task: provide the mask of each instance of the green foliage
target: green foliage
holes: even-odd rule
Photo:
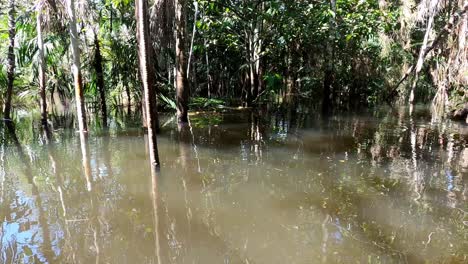
[[[223,120],[223,116],[222,115],[215,112],[213,113],[208,113],[198,114],[190,117],[190,121],[191,125],[195,127],[202,128],[209,126],[213,126],[221,124]]]
[[[196,97],[191,99],[191,101],[189,105],[191,109],[217,109],[223,107],[225,104],[224,100],[220,99],[211,98],[197,97]]]
[[[160,104],[165,108],[173,110],[176,110],[176,104],[174,100],[167,97],[162,94],[159,94],[158,96]]]
[[[266,84],[266,86],[268,90],[278,92],[282,86],[283,82],[283,76],[282,76],[278,73],[268,73],[263,77]]]
[[[292,93],[320,102],[323,94],[324,79],[327,74],[332,76],[334,103],[337,107],[347,108],[353,105],[376,105],[383,102],[394,84],[401,78],[403,66],[414,61],[424,32],[418,28],[404,33],[402,4],[388,1],[336,0],[336,7],[332,7],[330,1],[312,1],[258,0],[247,1],[219,0],[215,1],[197,0],[199,11],[195,21],[193,5],[187,2],[187,28],[196,27],[190,70],[191,98],[191,109],[215,109],[229,102],[243,103],[252,84],[259,86],[261,98],[266,100],[289,93],[288,82],[294,86]],[[132,105],[141,99],[141,89],[138,78],[138,62],[134,1],[128,0],[97,0],[84,5],[78,5],[80,48],[82,52],[82,69],[86,100],[96,105],[99,93],[96,80],[94,32],[99,40],[108,102],[116,105],[125,104],[129,92]],[[31,3],[19,1],[17,9],[16,40],[15,105],[32,106],[37,103],[38,71],[35,6]],[[46,9],[44,24],[44,40],[46,64],[47,89],[65,100],[74,98],[69,35],[66,16],[63,9],[56,14]],[[173,36],[167,36],[166,44],[156,37],[153,44],[157,53],[154,57],[160,105],[164,110],[174,110],[176,106],[174,101],[175,93],[173,72],[175,57]],[[151,18],[152,27],[158,26],[162,31],[173,32],[173,11],[167,9],[164,14],[152,13]],[[0,63],[5,66],[8,41],[8,17],[3,13],[0,17]],[[427,73],[423,71],[416,94],[421,101],[430,101],[434,93],[433,83]],[[460,95],[460,89],[452,89],[450,97],[464,99],[467,95]],[[5,88],[5,67],[0,72],[0,90]],[[438,28],[444,25],[444,15],[436,18]],[[256,80],[250,81],[252,67],[257,70]],[[155,24],[160,16],[168,20],[160,25]],[[402,35],[409,35],[409,39],[403,41]],[[192,37],[190,33],[186,37],[187,41]],[[437,63],[438,55],[431,63]],[[208,99],[212,97],[223,99]]]

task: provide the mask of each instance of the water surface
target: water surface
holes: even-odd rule
[[[467,263],[468,256],[468,127],[450,122],[432,123],[424,111],[409,117],[405,111],[387,110],[361,114],[338,115],[325,119],[314,116],[312,111],[302,109],[298,111],[267,109],[258,111],[231,111],[224,113],[199,113],[191,116],[191,127],[178,128],[169,116],[161,119],[162,131],[158,141],[162,167],[160,174],[151,176],[147,157],[144,131],[138,127],[138,117],[114,116],[109,129],[92,128],[86,143],[82,141],[65,117],[53,119],[52,134],[49,141],[35,120],[26,117],[16,123],[15,135],[2,125],[0,137],[0,263],[426,263]],[[88,153],[84,163],[82,157],[83,144]]]

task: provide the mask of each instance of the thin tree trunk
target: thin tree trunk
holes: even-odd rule
[[[15,30],[15,4],[14,0],[9,0],[9,10],[8,14],[9,24],[9,45],[8,49],[7,70],[7,88],[5,96],[5,102],[3,111],[4,113],[4,118],[7,120],[11,119],[11,103],[13,90],[15,62],[14,47],[16,31]]]
[[[99,40],[96,32],[94,32],[95,57],[94,65],[96,73],[97,82],[97,86],[99,91],[100,99],[100,108],[104,127],[107,127],[107,109],[106,102],[105,87],[103,70],[102,61],[102,56],[101,54]]]
[[[130,108],[131,106],[131,94],[129,85],[127,85],[129,84],[125,85],[125,91],[127,99],[127,107]]]
[[[208,98],[211,98],[211,78],[212,80],[210,73],[210,63],[209,59],[208,48],[206,39],[204,39],[204,45],[206,49],[205,54],[206,65],[207,81],[207,94]]]
[[[189,85],[186,71],[187,67],[187,63],[185,55],[185,44],[186,32],[185,15],[185,11],[186,7],[185,0],[175,0],[176,28],[175,46],[176,56],[176,97],[177,111],[178,121],[183,123],[188,122],[188,115]]]
[[[410,104],[414,104],[415,95],[414,94],[418,79],[418,77],[423,65],[424,59],[426,53],[428,40],[429,40],[429,36],[431,32],[433,23],[434,21],[434,14],[431,14],[428,20],[427,26],[423,42],[420,51],[418,58],[417,65],[416,63],[415,75],[413,83],[411,87],[411,89],[409,97],[409,102]]]
[[[80,136],[80,147],[82,155],[82,164],[87,187],[87,190],[90,191],[92,190],[92,174],[90,160],[91,160],[90,156],[89,147],[88,137],[87,132],[86,134],[84,130],[79,132]]]
[[[256,39],[258,34],[255,23],[253,26],[253,34],[248,34],[248,38],[249,62],[250,88],[249,97],[247,101],[248,106],[252,106],[255,99],[258,93],[258,82],[257,78],[256,57],[257,59],[256,50]]]
[[[135,8],[137,23],[137,31],[138,49],[140,73],[144,92],[144,98],[148,136],[148,146],[152,172],[160,166],[158,151],[156,134],[158,125],[157,122],[157,104],[155,94],[155,79],[154,68],[151,64],[151,60],[153,57],[151,53],[152,51],[149,33],[149,19],[147,11],[148,9],[148,5],[147,0],[135,0],[136,8]]]
[[[191,41],[190,45],[189,56],[187,66],[187,78],[188,80],[190,75],[191,57],[192,59],[194,41],[196,33],[196,26],[198,11],[198,2],[194,1],[193,3],[195,8],[194,17],[194,21],[193,25]]]
[[[43,123],[47,123],[47,111],[46,88],[46,65],[44,55],[44,49],[42,33],[42,5],[43,4],[39,3],[37,13],[37,42],[38,46],[39,68],[39,81],[40,91],[41,105],[40,103],[41,111],[41,118]]]
[[[110,8],[110,19],[109,24],[110,28],[109,29],[111,34],[113,31],[113,10],[114,9]]]
[[[78,123],[80,131],[87,131],[87,126],[85,108],[84,103],[83,84],[81,72],[80,52],[79,45],[79,38],[77,30],[75,13],[74,0],[67,0],[67,10],[70,21],[69,25],[70,29],[70,33],[72,50],[72,54],[73,60],[71,69],[73,73],[74,78],[75,94],[75,98],[76,102]]]
[[[287,73],[286,84],[287,92],[287,96],[296,95],[295,75],[294,60],[294,56],[296,56],[295,51],[295,45],[293,42],[288,48],[288,52],[287,67],[286,71]]]
[[[330,29],[329,42],[327,46],[327,50],[326,55],[329,58],[325,58],[327,62],[326,67],[324,74],[324,86],[322,104],[322,113],[326,115],[329,114],[333,106],[334,94],[334,47],[335,35],[336,21],[332,16],[330,23]],[[330,7],[333,12],[336,13],[336,0],[330,0]]]
[[[262,71],[261,59],[260,57],[262,49],[263,41],[260,35],[263,30],[263,19],[260,15],[253,24],[254,28],[253,31],[252,54],[254,70],[254,89],[252,92],[254,102],[261,92],[262,83],[262,75],[261,77]],[[259,7],[260,8],[259,13],[263,12],[264,8],[264,4],[263,1]]]

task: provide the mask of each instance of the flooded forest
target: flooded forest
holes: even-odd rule
[[[468,263],[468,2],[464,0],[297,0],[0,0],[0,264],[109,263],[244,263]]]

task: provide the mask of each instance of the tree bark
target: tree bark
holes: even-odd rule
[[[79,132],[80,136],[80,147],[82,155],[82,164],[87,187],[87,190],[90,191],[92,190],[92,173],[90,161],[91,161],[89,149],[88,135],[85,131],[81,131]]]
[[[419,74],[422,68],[427,48],[427,44],[429,39],[429,34],[431,33],[432,27],[434,20],[434,14],[431,14],[428,20],[427,26],[423,42],[419,53],[418,60],[416,66],[415,73],[415,77],[413,83],[411,87],[409,98],[409,102],[410,104],[414,104],[415,94],[415,89],[417,85]]]
[[[297,56],[296,51],[296,45],[295,43],[291,43],[288,47],[287,63],[286,76],[286,80],[287,96],[295,96],[297,92],[296,81],[296,75],[295,70],[296,72],[295,56]]]
[[[85,109],[84,102],[84,97],[83,84],[81,72],[80,52],[79,45],[79,38],[77,30],[75,13],[74,0],[67,0],[67,11],[70,21],[70,34],[72,50],[72,54],[73,60],[71,69],[74,77],[75,94],[75,98],[76,102],[78,123],[80,131],[87,131],[87,125]]]
[[[96,73],[98,92],[99,90],[100,100],[100,108],[104,127],[107,127],[107,109],[106,102],[105,87],[103,70],[102,61],[102,56],[100,50],[100,46],[98,36],[96,32],[94,32],[95,57],[94,65]]]
[[[40,98],[41,118],[43,123],[47,123],[47,111],[46,88],[46,64],[44,56],[44,49],[42,33],[42,5],[43,4],[39,3],[37,13],[37,38],[39,66],[38,68],[39,74],[38,73],[40,92]]]
[[[322,105],[322,114],[327,115],[329,114],[333,107],[334,93],[334,63],[335,35],[336,21],[334,17],[332,17],[330,23],[329,42],[327,46],[327,50],[326,54],[327,58],[325,58],[326,62],[326,68],[324,74],[324,83]],[[336,0],[330,0],[330,7],[333,12],[336,13]]]
[[[13,89],[14,81],[15,59],[14,48],[16,32],[15,27],[16,23],[15,22],[15,4],[14,0],[9,0],[9,10],[8,14],[9,26],[9,43],[7,61],[7,88],[5,96],[5,102],[3,111],[4,113],[4,117],[7,121],[11,119],[11,104]]]
[[[125,91],[127,99],[127,107],[130,108],[131,108],[131,94],[129,85],[125,85]]]
[[[187,79],[189,79],[190,74],[191,58],[192,60],[194,41],[196,33],[196,25],[198,13],[198,2],[195,1],[193,2],[195,10],[194,15],[194,19],[192,33],[190,45],[188,61],[187,66]],[[197,87],[196,83],[195,82],[195,87]],[[196,75],[195,76],[196,78]]]
[[[209,58],[208,47],[206,39],[204,39],[204,45],[206,50],[205,51],[206,68],[207,80],[207,94],[208,98],[211,98],[211,81],[212,79],[210,73],[210,63]]]
[[[148,134],[148,146],[152,171],[160,166],[158,151],[156,134],[158,125],[157,122],[157,104],[155,94],[155,79],[154,68],[150,61],[153,58],[150,38],[149,33],[149,17],[147,12],[148,8],[147,0],[135,0],[136,8],[135,8],[137,24],[137,33],[138,49],[140,73],[144,94],[144,106],[146,114],[146,123]]]
[[[186,5],[185,0],[175,0],[176,35],[175,39],[176,65],[176,98],[177,112],[178,122],[184,123],[188,121],[188,111],[189,91],[190,91],[188,82],[186,68],[187,70],[187,63],[185,54],[186,32],[186,28],[185,15]]]
[[[263,30],[263,26],[264,22],[260,15],[253,23],[253,31],[252,50],[253,68],[254,86],[252,91],[253,101],[256,100],[261,91],[262,83],[262,69],[261,60],[260,56],[262,51],[263,41],[261,37]],[[262,13],[264,9],[264,4],[263,2],[257,7],[261,10],[258,10],[259,13]]]

